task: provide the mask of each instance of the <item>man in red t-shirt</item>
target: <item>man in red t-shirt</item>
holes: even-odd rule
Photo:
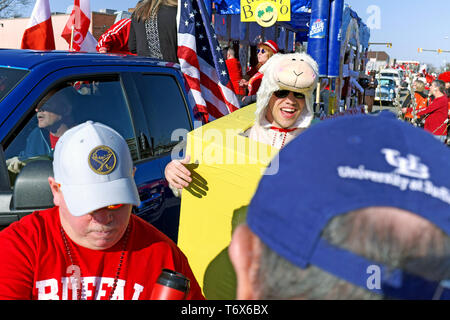
[[[434,99],[431,104],[427,107],[417,110],[417,116],[422,116],[426,115],[424,129],[429,132],[433,134],[436,138],[443,142],[445,142],[447,134],[448,106],[448,99],[445,93],[445,83],[440,80],[434,80],[431,85],[430,90],[430,94],[434,96]]]
[[[205,299],[184,255],[171,240],[145,221],[131,214],[132,206],[140,203],[138,191],[133,177],[134,173],[133,164],[127,143],[116,131],[104,125],[88,121],[69,130],[59,139],[55,149],[53,165],[54,177],[48,178],[55,207],[28,215],[0,232],[0,299],[78,300],[103,299],[119,300],[150,299],[153,287],[164,267],[181,273],[191,281],[187,299]]]

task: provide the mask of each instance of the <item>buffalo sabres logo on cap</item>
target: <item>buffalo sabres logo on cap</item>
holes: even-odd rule
[[[95,148],[90,152],[89,157],[89,165],[92,170],[97,174],[106,175],[112,172],[115,168],[117,163],[117,159],[116,154],[111,148],[102,145]]]

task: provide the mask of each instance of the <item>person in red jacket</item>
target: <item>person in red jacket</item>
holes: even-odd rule
[[[242,106],[247,105],[253,102],[256,102],[256,94],[260,86],[263,76],[263,75],[259,70],[273,55],[278,53],[279,49],[276,43],[271,40],[267,40],[267,41],[258,45],[257,54],[258,59],[258,63],[255,71],[252,67],[246,75],[252,75],[248,81],[244,79],[240,83],[240,85],[248,88],[248,95],[242,99]]]
[[[404,114],[404,118],[411,122],[412,120],[413,122],[414,117],[413,113],[415,113],[417,109],[418,110],[425,108],[428,104],[428,96],[426,92],[425,94],[425,83],[422,81],[417,79],[413,82],[412,87],[415,101],[415,105],[414,107],[411,103],[411,99],[409,99],[409,104],[411,104],[407,107],[401,109]],[[420,119],[420,117],[417,118]]]
[[[442,73],[438,76],[438,80],[441,80],[445,82],[446,93],[448,98],[449,98],[449,118],[450,116],[450,71],[447,71]]]
[[[128,47],[128,42],[131,23],[131,19],[127,18],[128,19],[122,19],[114,24],[100,37],[96,48],[98,52],[103,53],[113,53],[130,54]]]
[[[227,51],[227,55],[226,64],[235,94],[238,95],[238,99],[245,95],[245,89],[239,85],[239,83],[242,79],[242,70],[241,65],[239,61],[235,56],[235,52],[233,48],[229,47]]]
[[[417,116],[421,116],[426,115],[425,124],[424,129],[429,132],[433,134],[437,138],[444,143],[447,135],[448,107],[448,99],[445,93],[445,83],[440,80],[434,80],[431,85],[430,90],[430,94],[434,96],[434,100],[429,104],[429,106],[418,110]]]
[[[56,144],[53,164],[54,176],[48,179],[55,207],[30,214],[15,222],[0,232],[0,300],[12,299],[19,300],[141,300],[151,299],[153,289],[163,268],[181,273],[190,280],[190,289],[185,299],[205,299],[193,274],[186,257],[175,243],[153,226],[132,213],[132,206],[141,203],[134,179],[133,161],[126,141],[118,132],[102,124],[88,121],[65,132]]]

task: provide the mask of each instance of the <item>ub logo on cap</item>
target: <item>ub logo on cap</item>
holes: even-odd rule
[[[95,148],[90,152],[89,157],[89,166],[96,174],[106,175],[112,172],[116,168],[117,160],[116,153],[110,148],[106,146],[102,145]]]
[[[397,168],[395,171],[397,173],[416,178],[427,179],[430,177],[428,167],[420,162],[420,158],[409,153],[406,158],[400,156],[400,151],[387,148],[383,148],[381,151],[385,156],[388,163],[393,166]]]

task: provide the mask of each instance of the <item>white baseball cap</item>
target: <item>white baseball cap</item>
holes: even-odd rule
[[[133,163],[127,143],[119,133],[109,127],[97,122],[88,121],[66,131],[56,144],[53,163],[54,177],[55,181],[61,185],[61,190],[68,208],[72,215],[81,216],[106,206],[117,204],[132,204],[138,206],[140,203],[138,191],[133,176]]]

